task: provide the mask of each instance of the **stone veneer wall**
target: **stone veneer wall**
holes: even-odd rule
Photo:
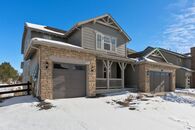
[[[175,79],[176,75],[175,73],[176,69],[172,67],[168,67],[161,65],[151,64],[145,63],[141,63],[143,64],[139,64],[139,77],[138,82],[139,90],[143,92],[150,92],[150,75],[147,74],[148,71],[157,71],[162,72],[160,71],[165,72],[170,72],[171,74],[171,86],[170,91],[174,91],[175,89]]]
[[[72,58],[80,60],[88,61],[89,63],[89,65],[87,65],[87,83],[86,81],[87,87],[86,85],[87,92],[87,96],[95,96],[96,84],[96,57],[93,55],[81,52],[73,51],[74,50],[63,49],[51,47],[42,46],[40,47],[41,55],[41,67],[40,86],[40,95],[41,99],[53,99],[53,62],[50,58],[50,56],[55,56],[60,58],[64,58],[64,57],[68,58]],[[48,67],[46,70],[46,63],[48,63]]]

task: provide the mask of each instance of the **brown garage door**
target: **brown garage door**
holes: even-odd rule
[[[164,72],[150,71],[150,91],[153,92],[159,92],[170,91],[170,73]]]
[[[79,97],[86,96],[86,67],[81,65],[67,64],[54,64],[53,77],[53,82],[54,86],[53,87],[53,98],[55,99],[62,98],[66,98]]]

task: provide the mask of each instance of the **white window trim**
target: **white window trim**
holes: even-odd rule
[[[102,50],[102,34],[97,32],[96,35],[96,44],[95,42],[96,46],[96,50]],[[97,35],[101,35],[101,48],[99,48],[98,49],[97,44],[98,38],[97,40]]]
[[[101,34],[103,33],[97,32],[96,33],[96,50],[99,50],[109,52],[117,52],[117,38],[112,36]],[[106,43],[108,42],[105,43],[110,45],[110,50],[108,50],[104,49],[104,43],[106,42],[103,41],[104,39],[103,40],[104,36],[111,38],[110,39],[110,43]],[[97,47],[97,35],[101,35],[101,49]],[[115,51],[112,50],[112,39],[115,39],[116,43],[115,44]]]

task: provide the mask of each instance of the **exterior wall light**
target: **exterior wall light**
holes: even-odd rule
[[[91,72],[94,72],[95,71],[95,67],[93,65],[91,68]]]
[[[49,68],[49,64],[46,60],[45,64],[45,68],[48,69]]]

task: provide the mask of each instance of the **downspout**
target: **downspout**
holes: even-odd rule
[[[38,50],[39,55],[38,53],[39,58],[38,56],[39,67],[38,74],[38,79],[37,84],[39,84],[35,87],[37,87],[36,93],[36,96],[41,96],[39,95],[40,93],[40,89],[39,91],[40,87],[40,76],[41,70],[40,57],[40,48],[39,48],[32,46],[32,42],[30,46],[34,49]]]

